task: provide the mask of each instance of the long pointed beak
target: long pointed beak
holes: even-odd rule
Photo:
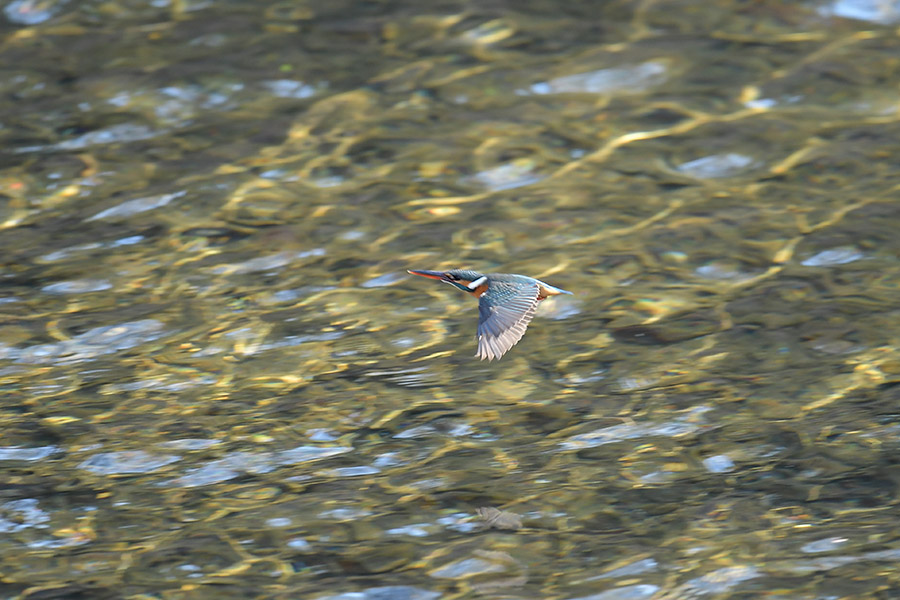
[[[444,276],[443,272],[438,271],[422,270],[408,270],[408,273],[415,275],[422,276],[428,278],[439,280],[443,280]]]

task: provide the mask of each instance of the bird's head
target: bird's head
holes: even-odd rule
[[[481,273],[469,270],[430,271],[428,270],[408,270],[409,273],[445,282],[452,285],[462,291],[473,293],[478,287],[486,282],[487,278]]]

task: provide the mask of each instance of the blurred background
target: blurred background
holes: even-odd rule
[[[900,3],[886,0],[431,1],[14,0],[2,6],[0,34],[0,597],[19,600],[204,599],[428,600],[467,598],[634,600],[722,598],[900,598],[897,490],[900,479],[900,257]],[[406,269],[456,268],[528,274],[575,293],[542,302],[525,338],[498,363],[474,359],[477,302],[449,287],[406,275]]]

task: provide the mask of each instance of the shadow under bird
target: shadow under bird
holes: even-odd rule
[[[484,274],[469,270],[432,271],[427,270],[408,270],[408,273],[445,282],[464,292],[470,293],[479,299],[479,319],[477,331],[477,358],[490,360],[499,359],[524,336],[527,327],[534,315],[539,302],[549,296],[573,293],[553,286],[534,278],[517,274],[494,273]]]

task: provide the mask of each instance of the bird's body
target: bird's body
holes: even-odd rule
[[[534,278],[522,275],[498,273],[485,274],[468,270],[432,271],[410,270],[409,273],[442,281],[479,298],[479,320],[477,332],[478,348],[476,357],[489,360],[498,359],[520,340],[533,317],[539,302],[549,296],[571,293]]]

